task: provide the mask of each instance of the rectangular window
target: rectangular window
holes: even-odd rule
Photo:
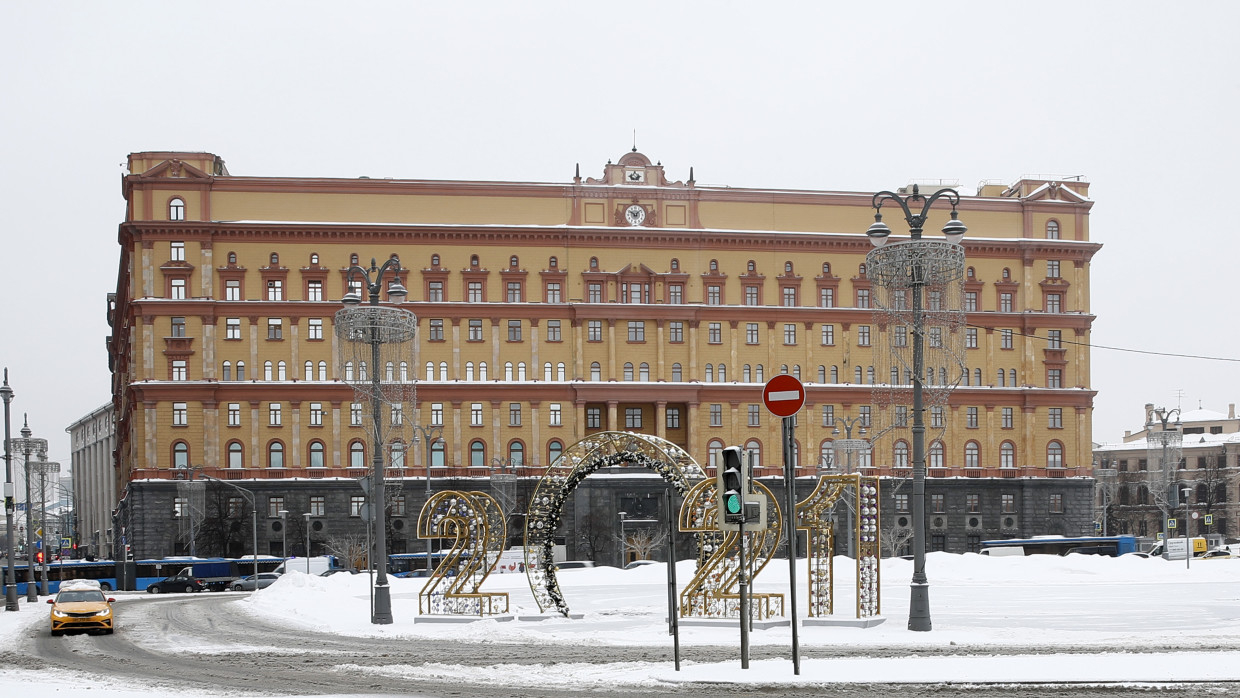
[[[749,427],[760,427],[760,405],[754,404],[749,404],[747,407],[747,416],[748,418],[747,423]]]
[[[1010,350],[1013,349],[1013,331],[1010,329],[1000,329],[1000,349]]]
[[[362,405],[359,403],[351,403],[349,412],[350,416],[350,426],[362,426]]]
[[[226,517],[231,518],[236,518],[241,516],[243,511],[243,501],[242,497],[229,497],[227,501],[227,510]]]
[[[717,403],[709,404],[709,425],[712,427],[721,427],[723,422],[722,413],[722,405]]]
[[[171,317],[171,337],[186,337],[186,323],[184,317]]]
[[[964,299],[964,310],[967,312],[976,312],[978,309],[978,296],[977,292],[966,292]]]
[[[174,402],[172,409],[172,422],[173,426],[188,426],[188,414],[187,403],[183,402]]]
[[[784,345],[795,345],[797,342],[797,327],[795,323],[784,323]]]
[[[1064,513],[1063,500],[1063,495],[1058,493],[1050,494],[1049,508],[1049,512],[1055,514],[1060,514]]]
[[[934,348],[939,348],[943,346],[942,339],[942,327],[929,327],[928,342],[928,346]]]
[[[744,289],[744,305],[751,306],[755,306],[759,305],[759,290],[757,286],[746,286]]]
[[[642,428],[642,412],[641,408],[635,407],[627,407],[625,410],[625,425],[626,429],[638,429]]]
[[[311,516],[323,517],[326,512],[325,500],[325,496],[321,495],[311,495],[309,502],[309,512]]]
[[[279,301],[283,300],[283,280],[269,280],[267,283],[267,301]]]
[[[1015,494],[1006,493],[1001,495],[1001,511],[1006,514],[1011,513],[1015,513]]]
[[[522,341],[522,322],[519,320],[508,320],[508,342],[518,342]]]
[[[467,341],[479,342],[483,340],[483,335],[482,320],[478,319],[468,319]]]
[[[241,301],[241,290],[240,281],[236,280],[229,280],[225,282],[225,300],[230,301]]]
[[[602,291],[602,284],[598,282],[591,282],[587,284],[587,302],[592,303],[599,303],[603,302]]]
[[[977,407],[968,407],[966,410],[966,428],[975,429],[979,428],[979,411]]]
[[[240,403],[229,403],[227,409],[227,426],[234,427],[241,426],[241,407]]]
[[[323,282],[318,280],[312,280],[307,283],[307,301],[323,301]]]
[[[858,328],[858,333],[857,342],[858,346],[871,346],[871,336],[870,331],[871,329],[869,325],[860,325]]]
[[[829,324],[825,324],[820,327],[821,333],[821,344],[825,346],[833,346],[835,343],[835,338],[834,325]]]
[[[628,321],[628,342],[645,342],[645,337],[644,331],[645,329],[645,323],[642,321]]]
[[[562,426],[562,421],[561,407],[560,403],[550,403],[549,408],[549,426]]]
[[[720,286],[716,285],[707,285],[706,302],[707,305],[720,305],[721,303],[722,290]]]
[[[308,318],[308,339],[313,340],[323,340],[323,322],[321,318]]]
[[[867,405],[858,406],[860,425],[863,427],[869,429],[872,425],[871,421],[872,417],[872,407]]]
[[[927,302],[927,309],[937,311],[942,309],[942,291],[929,291]]]
[[[282,405],[279,403],[269,403],[269,426],[282,426]]]
[[[668,300],[669,304],[683,304],[684,301],[683,284],[669,284],[668,289]]]
[[[1049,330],[1047,338],[1047,349],[1062,349],[1062,330]]]
[[[1063,429],[1063,412],[1062,408],[1048,408],[1048,428],[1055,429]]]
[[[428,329],[428,341],[444,341],[444,319],[430,319]]]
[[[909,495],[905,493],[899,493],[894,496],[894,504],[897,512],[909,512]]]
[[[1051,279],[1056,279],[1060,278],[1060,260],[1047,260],[1047,277]]]
[[[185,242],[170,242],[170,259],[174,261],[185,261]]]
[[[1014,295],[1010,292],[1002,292],[1000,295],[1000,307],[998,311],[1008,313],[1013,312],[1014,302]]]
[[[562,340],[561,329],[561,320],[547,320],[547,331],[546,340],[549,342],[558,342]]]
[[[476,427],[483,426],[483,407],[482,403],[471,403],[470,416],[470,425]]]
[[[755,345],[759,343],[760,334],[759,333],[759,323],[746,323],[746,344]]]
[[[602,342],[602,322],[599,320],[589,320],[587,323],[587,341],[592,342]]]
[[[469,303],[479,303],[484,302],[483,283],[480,281],[470,281],[467,285],[467,298]]]
[[[182,300],[186,299],[186,279],[171,279],[171,299],[178,300]]]
[[[909,422],[908,415],[909,407],[904,405],[896,406],[894,422],[896,427],[907,427]]]
[[[966,328],[965,333],[965,347],[968,349],[978,349],[978,334],[976,328]]]
[[[1062,369],[1047,369],[1047,388],[1062,388]]]
[[[892,346],[897,347],[908,347],[908,328],[903,325],[896,325],[892,330]]]
[[[176,381],[185,381],[188,379],[187,374],[187,362],[184,360],[173,360],[171,367],[171,380]]]
[[[270,518],[278,518],[280,515],[280,511],[285,510],[284,500],[284,496],[273,496],[267,498],[267,516]]]
[[[722,344],[721,329],[721,323],[716,322],[708,323],[708,343],[713,344]]]
[[[517,281],[512,281],[506,283],[506,300],[510,303],[518,303],[522,301],[522,283]]]
[[[268,340],[282,340],[282,318],[268,318]]]
[[[666,428],[671,429],[680,429],[680,408],[671,407],[666,410]]]
[[[349,505],[349,517],[360,517],[365,504],[366,497],[363,495],[351,495]]]
[[[677,321],[668,322],[668,341],[672,343],[681,343],[684,341],[683,336],[683,322]]]
[[[1001,415],[1001,427],[1004,429],[1010,429],[1014,428],[1014,408],[1010,407],[1003,407]]]
[[[931,503],[931,509],[932,513],[945,513],[945,495],[940,493],[935,493],[930,495]]]
[[[390,515],[394,517],[403,517],[407,515],[407,511],[406,498],[402,495],[398,495],[391,500],[390,511]]]
[[[586,423],[587,428],[597,429],[601,427],[601,408],[595,407],[588,407],[586,410]]]
[[[427,302],[444,302],[444,285],[442,281],[432,281],[428,283],[427,292]]]
[[[828,308],[834,307],[834,289],[830,288],[819,288],[819,307]]]
[[[856,307],[861,308],[871,308],[870,289],[857,289],[856,294]]]
[[[323,410],[322,403],[310,403],[310,409],[309,420],[310,426],[323,426]]]
[[[521,426],[522,422],[522,411],[520,403],[509,403],[509,426]]]
[[[431,403],[430,410],[430,422],[431,426],[443,426],[443,403]]]
[[[833,405],[822,405],[822,427],[835,427],[834,407]]]
[[[546,285],[545,298],[545,302],[550,303],[562,303],[561,283],[557,282],[548,282]]]
[[[785,287],[781,288],[782,304],[785,307],[795,307],[798,305],[797,300],[797,289],[794,287]]]
[[[1062,308],[1062,295],[1057,293],[1047,293],[1045,299],[1045,312],[1050,313],[1060,313]]]
[[[980,513],[980,495],[976,493],[966,493],[966,505],[968,513]]]
[[[930,426],[934,428],[944,428],[945,425],[944,420],[944,408],[941,406],[933,406],[930,411],[931,417]]]

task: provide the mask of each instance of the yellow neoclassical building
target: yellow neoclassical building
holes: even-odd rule
[[[407,308],[417,315],[417,342],[387,378],[416,384],[416,400],[407,415],[425,437],[396,460],[406,478],[439,484],[509,468],[532,476],[574,442],[598,430],[636,430],[670,439],[710,466],[723,446],[743,445],[767,474],[782,468],[778,421],[762,408],[761,386],[775,374],[791,373],[807,386],[796,434],[798,465],[807,476],[828,459],[843,419],[869,418],[879,353],[892,340],[871,310],[872,286],[865,269],[872,193],[701,187],[690,170],[673,182],[661,164],[634,150],[586,175],[551,183],[234,176],[216,154],[148,151],[129,155],[118,286],[110,307],[119,491],[128,499],[142,484],[174,479],[183,468],[293,491],[365,473],[372,449],[346,371],[332,324],[352,265],[399,258]],[[966,226],[963,349],[968,367],[948,403],[928,415],[930,477],[1012,480],[1087,475],[1091,457],[1090,262],[1100,245],[1090,242],[1087,181],[1031,177],[1010,184],[983,183],[957,207]],[[874,474],[900,477],[910,466],[907,438],[879,439],[861,465]],[[163,536],[147,554],[175,545]],[[935,210],[930,226],[941,225],[948,213]],[[888,215],[897,236],[906,232]]]

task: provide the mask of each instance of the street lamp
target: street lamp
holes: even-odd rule
[[[1147,477],[1151,485],[1149,489],[1162,514],[1162,528],[1166,539],[1170,540],[1171,534],[1168,524],[1176,497],[1176,472],[1172,462],[1178,464],[1182,452],[1183,434],[1179,408],[1154,408],[1149,414],[1146,426],[1147,458],[1151,461],[1156,448],[1159,455],[1159,467],[1148,469]],[[1161,423],[1161,430],[1155,432],[1153,428]]]
[[[4,408],[4,452],[5,466],[4,501],[6,525],[6,550],[7,572],[5,587],[5,611],[19,611],[15,570],[14,533],[14,484],[12,478],[12,468],[10,406],[14,393],[8,382],[8,371],[5,367],[3,385],[0,389],[0,396],[3,400]]]
[[[425,501],[429,502],[431,495],[431,457],[433,444],[441,435],[443,431],[443,426],[433,426],[413,425],[415,432],[412,442],[417,443],[420,434],[425,444],[425,468],[426,472],[425,495]],[[432,538],[428,538],[426,542],[427,546],[426,569],[429,573],[431,569]]]
[[[390,271],[397,277],[388,287],[388,297],[395,305],[405,301],[407,291],[398,278],[402,268],[395,254],[379,267],[373,258],[369,270],[355,264],[347,270],[346,285],[349,290],[341,301],[346,306],[335,314],[335,330],[338,338],[354,345],[354,350],[369,344],[369,381],[359,373],[359,378],[353,384],[355,392],[370,398],[373,438],[371,500],[376,527],[375,552],[377,571],[374,587],[374,603],[371,620],[372,624],[391,624],[393,620],[387,575],[386,522],[383,463],[383,440],[380,412],[381,404],[403,397],[402,384],[381,384],[381,347],[394,344],[398,349],[412,342],[416,333],[416,316],[411,312],[395,307],[380,307],[379,302],[385,274]],[[360,284],[365,283],[370,305],[362,306],[362,296],[352,288],[355,280]]]
[[[282,555],[284,562],[283,567],[287,572],[288,566],[287,541],[287,516],[289,512],[285,508],[278,511],[281,521],[282,543]]]
[[[28,415],[24,415],[24,422],[20,438],[11,439],[12,449],[23,452],[24,456],[24,475],[26,514],[27,592],[27,602],[37,602],[38,598],[35,577],[33,510],[31,506],[31,467],[32,454],[38,452],[45,455],[47,448],[47,443],[45,439],[31,437],[32,433],[28,424]]]
[[[625,534],[625,518],[628,512],[622,511],[618,512],[620,528],[620,540],[622,545],[620,567],[623,568],[626,563],[626,556],[628,544]]]
[[[310,523],[311,513],[307,512],[303,514],[306,540],[305,545],[306,572],[309,576],[311,567],[310,556]]]
[[[954,189],[942,189],[927,197],[920,196],[918,185],[914,184],[911,195],[904,198],[890,191],[877,192],[872,199],[876,220],[866,232],[875,248],[867,256],[867,275],[891,295],[890,310],[910,326],[912,337],[912,407],[913,473],[912,514],[914,530],[914,567],[911,585],[909,629],[915,631],[931,631],[928,585],[924,567],[926,543],[925,510],[925,443],[924,404],[925,352],[924,335],[926,325],[925,292],[928,286],[938,287],[956,283],[964,276],[964,253],[960,243],[967,229],[958,219],[956,210],[961,198]],[[923,227],[932,205],[942,197],[952,205],[950,219],[942,230],[945,241],[922,239]],[[894,201],[902,210],[910,231],[910,240],[887,244],[891,231],[882,221],[881,206],[888,201]],[[914,213],[908,205],[922,203],[921,213]],[[911,292],[911,309],[905,306],[905,292]]]
[[[1186,570],[1190,568],[1190,563],[1193,551],[1192,548],[1192,543],[1189,532],[1190,522],[1190,513],[1191,509],[1189,499],[1192,489],[1189,487],[1185,487],[1181,490],[1184,499],[1185,513],[1184,535],[1186,546]]]
[[[230,482],[199,473],[200,477],[206,480],[226,485],[240,492],[247,500],[250,505],[252,514],[253,574],[255,578],[255,583],[252,593],[258,589],[258,583],[257,579],[258,571],[257,517],[257,510],[255,498],[253,493],[241,487]]]
[[[48,544],[49,532],[47,528],[46,506],[47,474],[60,472],[60,463],[43,460],[28,464],[30,470],[38,472],[40,477],[39,498],[39,526],[41,542],[42,561],[41,566],[41,592],[44,596],[49,594],[48,570],[50,551]]]

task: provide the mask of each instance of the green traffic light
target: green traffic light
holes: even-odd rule
[[[725,503],[728,513],[735,514],[740,513],[741,509],[741,499],[739,495],[735,494],[730,494],[725,498]]]

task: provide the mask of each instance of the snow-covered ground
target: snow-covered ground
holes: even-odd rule
[[[391,638],[431,637],[496,643],[494,665],[470,666],[441,663],[384,667],[373,671],[384,676],[532,686],[555,684],[589,691],[594,686],[654,687],[692,681],[801,685],[828,682],[1168,682],[1240,680],[1240,560],[1195,561],[1188,570],[1182,561],[1084,556],[989,557],[935,553],[928,556],[932,632],[906,630],[912,563],[898,558],[882,561],[882,624],[872,628],[802,627],[798,635],[802,648],[848,648],[837,657],[802,659],[800,676],[793,673],[789,627],[753,631],[750,643],[788,648],[782,659],[755,661],[741,670],[737,627],[681,627],[681,645],[718,645],[718,663],[686,663],[676,672],[672,662],[617,663],[607,661],[607,646],[668,647],[666,566],[651,565],[629,570],[601,568],[561,572],[561,587],[573,612],[585,614],[581,619],[548,618],[534,623],[520,617],[539,614],[524,575],[494,575],[483,590],[509,592],[515,620],[453,624],[415,623],[421,579],[391,579],[395,623],[379,627],[369,622],[367,576],[339,574],[324,578],[292,572],[270,588],[237,598],[238,611],[286,621],[312,632]],[[37,681],[49,692],[81,690],[75,677],[21,669],[0,669],[0,687],[7,689]],[[32,623],[46,623],[46,605],[23,605],[21,613],[0,613],[0,645],[12,648],[17,634]],[[509,671],[504,668],[503,643],[546,645],[548,663]],[[854,596],[850,560],[837,559],[836,612],[850,618]],[[756,592],[787,593],[787,561],[775,560],[758,577]],[[110,698],[162,695],[148,687],[98,684],[89,695]],[[590,663],[555,663],[556,646],[598,647],[597,660]],[[186,639],[179,652],[238,652],[238,647],[213,645],[205,638]],[[806,599],[804,561],[798,563],[799,601]],[[681,586],[692,576],[692,562],[677,566]],[[912,656],[917,649],[969,648]],[[147,595],[132,595],[117,603],[142,603]]]

